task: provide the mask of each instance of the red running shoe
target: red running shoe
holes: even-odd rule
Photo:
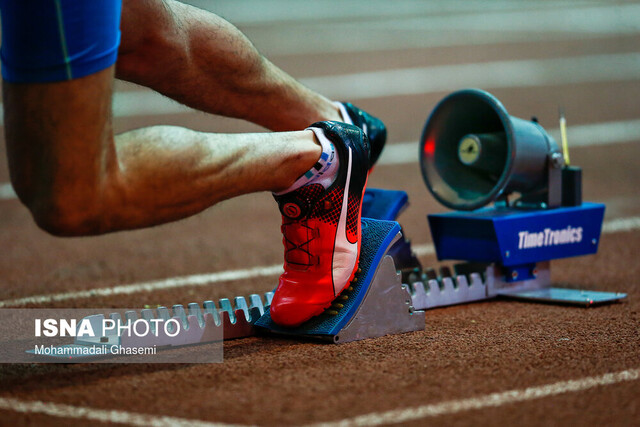
[[[314,316],[322,313],[349,284],[357,271],[361,240],[361,217],[362,197],[365,190],[369,167],[369,141],[359,127],[336,122],[319,122],[310,126],[322,129],[326,137],[334,144],[339,160],[339,168],[334,183],[326,189],[321,184],[311,183],[291,192],[275,197],[282,214],[282,230],[285,249],[284,272],[281,276],[270,307],[270,314],[273,321],[282,326],[297,326]]]

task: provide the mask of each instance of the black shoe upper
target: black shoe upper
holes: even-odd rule
[[[387,129],[383,122],[379,119],[362,110],[350,103],[345,102],[344,105],[350,117],[354,124],[365,131],[369,139],[371,148],[370,155],[370,163],[372,167],[377,161],[385,145],[387,137]]]
[[[326,137],[335,145],[341,164],[335,184],[344,186],[347,170],[347,168],[341,165],[346,165],[346,161],[348,154],[348,146],[352,151],[352,167],[350,191],[361,192],[365,185],[369,169],[370,169],[371,147],[368,139],[364,132],[358,126],[338,122],[325,121],[315,123],[310,126],[322,129]]]

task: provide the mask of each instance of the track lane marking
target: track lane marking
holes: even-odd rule
[[[358,100],[397,96],[411,96],[456,90],[466,87],[481,87],[486,89],[507,88],[521,88],[598,82],[635,81],[640,74],[640,53],[617,53],[546,59],[509,60],[466,64],[408,68],[365,72],[300,79],[304,84],[330,98]]]
[[[0,184],[0,200],[12,200],[17,198],[17,196],[11,184],[9,183],[4,183]]]
[[[0,301],[0,308],[26,304],[40,304],[44,303],[96,297],[105,297],[119,295],[124,295],[190,286],[203,286],[222,282],[243,280],[261,277],[270,277],[281,274],[283,270],[282,265],[265,266],[246,269],[231,270],[213,273],[191,275],[125,285],[120,285],[112,287],[76,291],[64,293],[33,296],[11,300]]]
[[[637,80],[640,73],[640,53],[630,53],[590,55],[564,58],[500,61],[397,69],[305,78],[300,78],[301,83],[333,99],[345,99],[358,100],[382,97],[416,95],[451,91],[466,87],[481,87],[487,89],[520,87],[553,86],[571,84],[610,81]],[[114,117],[128,117],[144,115],[188,113],[196,111],[154,92],[146,91],[118,92],[114,96]]]
[[[206,274],[200,274],[176,277],[153,281],[108,287],[54,294],[37,295],[0,301],[0,308],[20,306],[27,304],[39,304],[88,298],[99,296],[106,297],[118,295],[125,295],[191,286],[197,287],[211,285],[215,283],[243,280],[261,277],[273,277],[282,273],[283,269],[281,263],[269,266],[264,266],[247,269],[232,270]],[[604,221],[602,233],[630,232],[640,229],[640,216]],[[412,246],[417,256],[431,255],[435,253],[434,245],[429,243]]]
[[[571,126],[567,127],[569,146],[570,149],[594,146],[607,145],[625,143],[640,141],[640,120],[629,120],[627,121],[617,121]],[[415,163],[419,162],[419,146],[418,142],[404,142],[387,145],[384,150],[379,161],[379,165],[393,165]],[[549,132],[556,141],[560,142],[560,130],[558,128],[549,130]]]
[[[54,417],[73,419],[89,420],[108,423],[125,424],[136,426],[171,427],[173,426],[186,427],[190,426],[199,427],[228,427],[239,426],[236,424],[230,424],[210,422],[167,416],[161,416],[137,413],[118,410],[109,410],[55,403],[39,401],[27,401],[11,398],[0,398],[0,410],[23,413],[27,414],[31,413],[42,414]]]
[[[337,421],[311,424],[306,427],[338,427],[371,426],[400,423],[447,415],[452,415],[472,410],[478,410],[555,396],[562,394],[584,391],[594,388],[613,385],[640,379],[640,369],[629,369],[623,371],[544,385],[493,393],[482,396],[448,401],[415,407],[362,415]],[[166,416],[161,416],[116,410],[109,410],[40,401],[27,401],[11,398],[0,398],[0,410],[29,414],[34,413],[63,418],[100,421],[138,426],[153,426],[158,427],[181,426],[212,427],[227,427],[235,425]]]
[[[519,88],[600,82],[635,81],[640,75],[640,52],[630,52],[544,59],[506,60],[489,62],[405,68],[315,77],[299,78],[300,82],[332,99],[343,99],[358,100],[385,97],[419,95],[457,90],[464,87],[481,87],[486,89],[507,88]],[[113,98],[113,117],[128,117],[188,113],[198,112],[151,90],[116,92]],[[0,113],[4,107],[0,103]],[[0,114],[0,125],[3,120]]]
[[[363,21],[370,26],[374,24],[383,24],[390,20],[403,20],[426,14],[431,21],[452,16],[466,16],[470,14],[480,14],[484,17],[494,15],[502,17],[506,14],[519,13],[543,13],[546,18],[552,11],[567,19],[562,13],[569,14],[577,21],[595,25],[600,24],[597,18],[614,9],[621,8],[620,19],[631,19],[627,5],[615,4],[616,8],[596,5],[588,1],[573,1],[569,3],[565,1],[544,2],[542,8],[536,4],[499,0],[484,3],[480,8],[476,2],[447,0],[423,2],[409,1],[359,1],[341,2],[322,0],[311,2],[303,8],[292,8],[290,1],[269,1],[269,7],[261,7],[264,3],[260,0],[238,2],[232,1],[213,3],[209,0],[188,0],[187,2],[200,8],[211,11],[225,18],[237,26],[259,26],[280,24],[327,27],[333,28]],[[335,6],[340,6],[340,19],[336,20]]]
[[[570,149],[590,146],[607,145],[640,141],[640,120],[628,120],[569,126],[568,133],[570,142]],[[418,163],[418,141],[391,144],[386,147],[379,161],[379,165],[392,165],[414,163]],[[18,198],[10,183],[0,183],[0,200],[12,200]],[[548,132],[558,141],[560,141],[560,129],[553,129]]]
[[[573,380],[563,381],[545,385],[492,393],[487,395],[471,398],[447,401],[435,404],[429,404],[416,407],[362,415],[333,422],[311,424],[306,427],[339,427],[372,426],[391,424],[421,420],[427,418],[448,415],[452,415],[468,411],[499,407],[504,405],[545,398],[567,393],[573,393],[587,390],[592,388],[612,385],[624,382],[638,380],[640,376],[640,369],[630,369],[622,371]]]

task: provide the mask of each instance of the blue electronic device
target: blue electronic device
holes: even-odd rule
[[[438,260],[456,260],[493,265],[493,280],[502,291],[527,292],[530,300],[532,292],[549,286],[549,260],[597,253],[605,208],[603,204],[582,202],[581,168],[566,165],[563,153],[556,142],[535,119],[528,121],[510,116],[502,104],[492,94],[476,89],[467,89],[450,94],[439,103],[431,114],[422,133],[419,156],[423,177],[429,191],[440,202],[455,212],[427,215]],[[545,283],[536,283],[539,267],[545,269]],[[571,298],[568,290],[562,293],[563,302]],[[585,298],[576,294],[576,300]]]
[[[466,260],[474,262],[497,263],[505,267],[506,281],[522,280],[534,277],[533,273],[536,263],[556,259],[597,253],[605,207],[603,204],[584,203],[580,206],[563,207],[552,209],[523,211],[518,209],[502,207],[485,208],[470,212],[455,212],[429,215],[428,219],[438,259]]]

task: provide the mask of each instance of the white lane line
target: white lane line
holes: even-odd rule
[[[607,233],[628,232],[640,229],[640,217],[630,217],[628,218],[621,218],[614,220],[610,221],[606,221],[603,225],[602,232]]]
[[[522,43],[595,39],[617,35],[632,35],[640,32],[640,6],[636,4],[617,5],[613,6],[595,5],[591,7],[571,7],[532,9],[474,10],[470,8],[464,13],[415,13],[403,16],[363,19],[288,23],[275,31],[271,28],[258,26],[246,28],[248,36],[255,41],[259,49],[270,57],[280,55],[329,54],[359,52],[379,52],[403,49],[423,49],[439,47],[502,45],[510,43]],[[483,6],[492,3],[484,2]]]
[[[237,425],[202,421],[166,416],[161,416],[122,411],[120,410],[108,410],[78,406],[38,401],[27,401],[10,398],[0,398],[0,410],[30,414],[42,414],[54,417],[81,420],[89,420],[107,423],[126,424],[136,426],[143,426],[166,427],[178,426],[185,427],[191,426],[200,427],[231,427]]]
[[[435,248],[433,244],[422,244],[418,245],[412,246],[412,249],[414,252],[417,257],[431,255],[435,254]]]
[[[26,304],[41,304],[49,302],[72,300],[76,299],[130,294],[144,292],[151,292],[166,289],[178,288],[188,286],[203,286],[221,282],[243,280],[261,277],[270,277],[281,274],[283,270],[282,265],[276,265],[226,271],[207,274],[200,274],[169,278],[163,280],[124,285],[63,293],[34,296],[10,300],[0,301],[0,308]]]
[[[568,84],[633,80],[638,80],[640,75],[640,53],[621,53],[563,58],[532,60],[519,60],[409,68],[305,78],[299,79],[302,83],[332,99],[357,100],[373,98],[425,94],[451,91],[466,87],[478,87],[487,89],[547,86],[556,86]],[[114,117],[129,117],[187,113],[195,111],[155,92],[146,91],[136,91],[118,92],[114,94],[113,109]],[[0,114],[3,107],[0,103]]]
[[[640,53],[623,53],[537,60],[520,60],[410,68],[317,77],[300,80],[309,87],[333,99],[353,99],[357,100],[384,97],[422,94],[455,90],[466,87],[478,87],[488,89],[502,88],[550,86],[594,82],[612,82],[626,80],[638,80],[640,75]]]
[[[190,286],[198,287],[211,285],[216,283],[249,279],[260,277],[272,277],[281,274],[283,270],[281,263],[276,265],[257,267],[249,269],[244,269],[225,271],[207,274],[200,274],[169,278],[161,280],[102,288],[54,294],[38,295],[0,301],[0,308],[20,306],[28,304],[43,304],[51,302],[65,301],[100,296],[112,296],[179,288]],[[630,232],[640,229],[640,217],[620,218],[604,222],[602,233]],[[434,254],[435,250],[433,245],[428,243],[412,246],[417,256],[424,256]]]
[[[570,149],[580,147],[604,145],[640,141],[640,120],[630,120],[628,121],[620,121],[599,123],[583,125],[569,126],[567,131]],[[400,143],[388,145],[383,152],[379,162],[380,165],[392,165],[412,163],[417,163],[419,160],[419,145],[417,141],[413,142]],[[560,129],[552,129],[548,132],[554,137],[556,141],[560,142]]]
[[[452,14],[441,16],[415,14],[409,17],[388,18],[373,25],[376,32],[387,29],[412,33],[416,31],[451,31],[462,32],[468,39],[472,33],[499,31],[505,38],[509,38],[509,33],[547,33],[551,32],[589,34],[634,34],[640,32],[640,4],[627,4],[627,5],[583,7],[529,9],[511,10],[507,9],[499,10],[471,11],[463,14]],[[342,27],[352,31],[362,28],[373,28],[372,22],[345,22]],[[336,31],[336,23],[330,26]]]
[[[640,75],[640,53],[625,53],[538,60],[497,61],[493,62],[400,69],[306,78],[299,79],[302,83],[332,99],[358,100],[381,97],[424,94],[451,91],[466,87],[479,87],[487,89],[571,84],[591,82],[630,80],[637,80]],[[114,116],[119,117],[162,114],[175,114],[195,111],[154,92],[118,92],[114,97]]]
[[[567,130],[570,149],[574,148],[616,144],[640,141],[640,120],[628,120],[569,126]],[[388,165],[410,163],[417,163],[419,160],[419,145],[416,140],[415,142],[408,142],[391,144],[386,147],[380,159],[380,165]],[[560,142],[560,132],[559,128],[549,130],[550,135],[558,142]]]
[[[530,12],[535,12],[536,5],[532,3],[519,3],[508,0],[485,2],[480,8],[477,2],[447,0],[443,1],[398,0],[391,2],[384,0],[353,1],[315,0],[300,8],[292,8],[290,0],[278,1],[270,0],[266,8],[263,0],[245,0],[241,2],[234,1],[186,0],[185,2],[210,11],[224,17],[235,25],[272,25],[277,23],[310,26],[314,25],[331,26],[345,22],[349,24],[365,20],[371,25],[370,20],[378,20],[383,23],[387,20],[423,15],[433,15],[440,17],[445,14],[472,14],[493,12],[498,14],[524,10]],[[559,11],[575,11],[576,7],[593,5],[589,2],[561,2],[544,2],[544,8]],[[613,9],[609,5],[598,9]],[[616,5],[617,8],[625,5]]]
[[[4,183],[0,184],[0,200],[9,200],[17,198],[17,196],[11,184],[9,183]]]
[[[591,124],[567,127],[567,132],[570,148],[597,145],[603,145],[623,142],[640,141],[640,120],[631,120],[629,121],[623,121]],[[553,137],[559,142],[561,141],[559,128],[552,131]]]
[[[630,120],[571,126],[567,130],[571,148],[622,143],[640,141],[640,120]],[[419,162],[418,153],[418,141],[392,144],[386,147],[379,161],[379,165],[393,165],[415,163]],[[0,188],[0,200],[11,200],[17,197],[10,183],[1,183]],[[550,133],[556,140],[560,142],[560,129],[551,129]]]
[[[425,94],[451,91],[466,87],[479,87],[487,89],[541,86],[555,86],[569,84],[606,81],[637,80],[640,75],[640,53],[624,53],[538,60],[521,60],[411,68],[305,78],[299,79],[303,84],[333,99],[361,100],[370,98]],[[129,91],[116,93],[114,97],[114,116],[119,117],[164,114],[176,114],[195,111],[154,92]]]
[[[630,369],[622,371],[545,385],[494,393],[471,398],[447,401],[435,404],[429,404],[416,407],[369,414],[331,422],[313,424],[308,427],[334,427],[371,426],[414,421],[432,417],[457,414],[468,411],[499,407],[505,405],[583,391],[598,387],[608,386],[640,379],[640,369]],[[27,401],[10,398],[0,398],[0,409],[13,412],[42,414],[54,417],[83,420],[88,420],[140,426],[168,427],[172,426],[225,427],[234,425],[166,416],[161,416],[114,410],[108,410],[39,401]]]
[[[447,415],[452,415],[468,411],[499,407],[505,405],[556,396],[562,394],[579,392],[598,387],[607,386],[629,381],[637,381],[640,377],[640,369],[630,369],[622,371],[573,380],[557,382],[552,384],[511,390],[503,392],[498,392],[482,396],[465,399],[447,401],[435,404],[428,404],[412,408],[401,409],[363,415],[351,418],[331,422],[312,424],[307,427],[339,427],[372,426],[410,422],[432,417]]]

